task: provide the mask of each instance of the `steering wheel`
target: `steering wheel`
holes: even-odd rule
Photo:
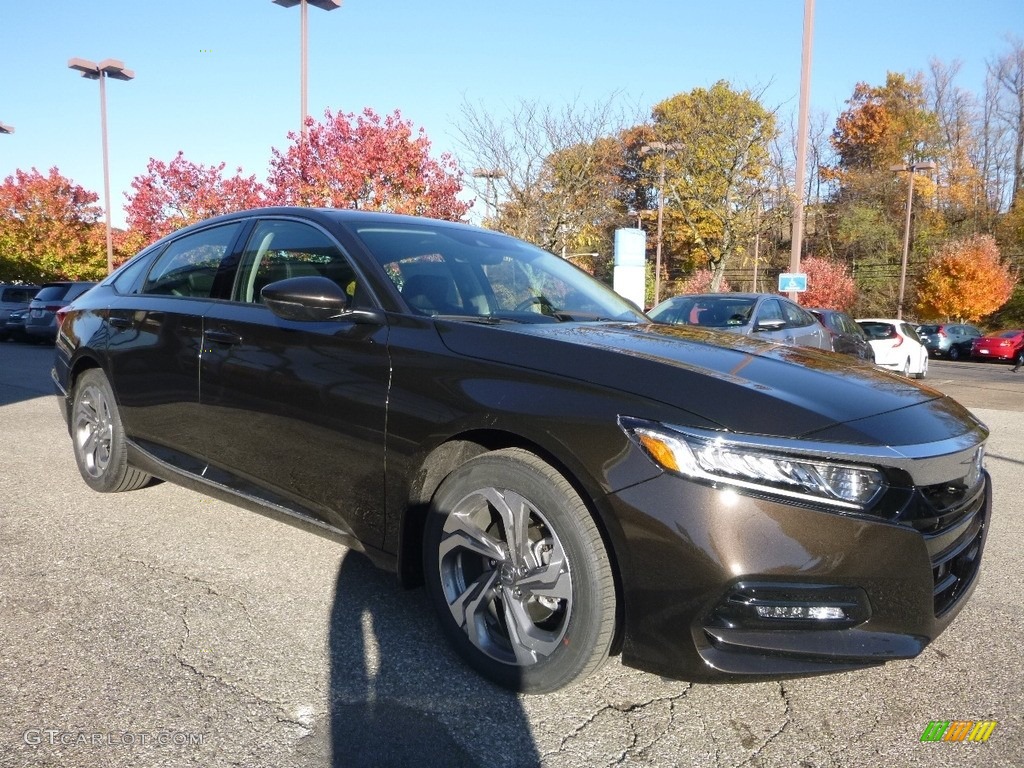
[[[542,294],[537,296],[532,296],[520,302],[515,306],[513,311],[525,311],[536,305],[541,308],[537,311],[543,314],[552,314],[554,309],[550,301]]]

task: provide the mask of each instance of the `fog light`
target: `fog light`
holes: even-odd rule
[[[861,588],[831,584],[819,584],[741,581],[731,587],[705,619],[705,626],[737,629],[785,631],[794,630],[832,630],[848,628],[866,622],[872,614],[866,593]]]
[[[759,617],[773,619],[819,620],[828,621],[840,621],[845,620],[849,617],[841,606],[830,606],[826,605],[812,606],[756,605],[756,611]]]

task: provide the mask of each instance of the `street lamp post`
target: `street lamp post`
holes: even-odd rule
[[[934,162],[929,161],[917,163],[890,166],[890,170],[894,172],[908,172],[908,191],[905,216],[905,223],[900,276],[897,312],[897,319],[902,319],[904,303],[906,276],[908,261],[910,239],[914,181],[916,171],[923,170],[933,171],[937,166]]]
[[[105,81],[109,78],[126,81],[134,79],[134,72],[125,68],[124,63],[114,59],[107,59],[97,63],[80,58],[71,58],[68,62],[68,68],[81,72],[85,79],[99,80],[100,92],[102,151],[104,186],[104,199],[107,257],[107,274],[113,272],[113,259],[108,150],[105,96]]]
[[[327,11],[338,9],[342,4],[342,0],[273,0],[274,3],[286,8],[300,5],[300,71],[301,133],[304,138],[307,134],[306,120],[307,116],[308,68],[308,31],[307,6],[312,5]]]
[[[666,154],[682,149],[683,145],[678,142],[667,142],[655,141],[645,145],[640,148],[641,155],[653,152],[660,152],[660,159],[658,196],[658,207],[656,241],[655,285],[653,305],[657,305],[660,301],[660,292],[663,230],[664,198],[665,172],[665,160]]]
[[[498,168],[487,169],[480,167],[472,170],[472,176],[476,178],[482,178],[486,180],[485,209],[485,217],[489,217],[491,200],[493,196],[495,217],[497,215],[497,193],[493,183],[495,179],[503,178],[505,175],[502,169]]]

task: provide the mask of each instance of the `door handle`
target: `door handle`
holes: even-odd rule
[[[204,337],[210,342],[227,345],[239,345],[242,341],[242,337],[234,332],[227,331],[208,330],[204,332]]]
[[[119,329],[128,329],[133,327],[134,323],[132,319],[123,317],[114,316],[109,318],[109,324],[113,327]]]

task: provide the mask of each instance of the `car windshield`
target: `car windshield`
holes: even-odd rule
[[[450,225],[409,223],[384,224],[377,222],[353,225],[354,232],[382,266],[414,313],[431,316],[462,317],[471,320],[534,322],[609,321],[646,322],[646,318],[631,304],[572,264],[544,250],[504,235]]]
[[[918,328],[920,334],[934,334],[939,332],[942,326],[936,325],[923,325]]]
[[[698,295],[678,297],[662,304],[651,311],[650,317],[657,322],[676,324],[686,324],[712,328],[742,326],[749,323],[756,300],[750,297],[716,296]]]
[[[1022,333],[1021,331],[1013,330],[1011,331],[1007,331],[1000,334],[998,338],[1012,338]]]

